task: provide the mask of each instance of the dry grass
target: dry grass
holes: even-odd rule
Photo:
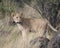
[[[28,48],[29,46],[29,42],[30,40],[35,38],[39,36],[39,33],[28,33],[26,38],[23,38],[26,40],[23,40],[22,35],[21,37],[21,32],[19,31],[17,26],[15,25],[16,26],[11,26],[8,24],[9,20],[9,17],[8,16],[6,17],[5,18],[0,20],[0,48]],[[39,12],[35,11],[36,10],[32,8],[27,5],[25,8],[26,8],[24,11],[24,15],[27,16],[31,16],[32,15],[34,18],[36,16],[37,18],[37,14],[39,16],[41,15],[37,13]],[[50,38],[50,37],[51,36],[47,37]],[[28,14],[28,12],[29,12],[29,13]],[[32,14],[30,14],[30,13],[31,13]],[[35,16],[33,16],[33,15],[34,15]]]

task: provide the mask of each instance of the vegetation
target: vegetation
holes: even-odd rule
[[[59,30],[60,28],[60,11],[59,13],[60,9],[60,0],[0,0],[0,48],[19,48],[17,47],[22,48],[19,46],[23,46],[19,43],[24,42],[20,40],[22,40],[20,31],[18,29],[16,25],[12,23],[11,19],[12,21],[11,14],[13,12],[17,12],[22,11],[19,9],[23,9],[21,10],[25,9],[24,10],[25,11],[27,12],[22,12],[27,16],[29,13],[29,17],[31,14],[31,17],[34,17],[39,18],[41,14],[41,17],[43,17],[49,20],[50,22],[53,26],[54,27]],[[31,41],[29,39],[35,38],[37,35],[36,35],[32,33],[31,33],[28,38],[27,40]],[[50,40],[51,38],[54,34],[54,31],[52,34],[51,30],[48,37]],[[27,7],[25,10],[26,5]],[[31,10],[29,10],[29,9],[30,9]],[[32,12],[29,12],[30,11]],[[33,15],[33,13],[34,13],[34,14]],[[13,25],[12,26],[12,24],[13,24]],[[17,45],[17,46],[16,47],[16,45]],[[28,11],[27,11],[27,10],[28,10]]]

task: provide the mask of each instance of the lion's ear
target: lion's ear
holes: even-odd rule
[[[20,16],[20,18],[23,18],[23,13],[21,13]]]
[[[21,13],[21,16],[23,16],[23,13]]]
[[[17,13],[11,13],[11,15],[13,18],[16,14]]]

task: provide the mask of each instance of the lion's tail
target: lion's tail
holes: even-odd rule
[[[58,30],[53,27],[49,22],[48,25],[53,31],[57,32]]]

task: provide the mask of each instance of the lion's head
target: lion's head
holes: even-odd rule
[[[22,13],[12,13],[11,15],[15,23],[21,23],[22,21]]]

